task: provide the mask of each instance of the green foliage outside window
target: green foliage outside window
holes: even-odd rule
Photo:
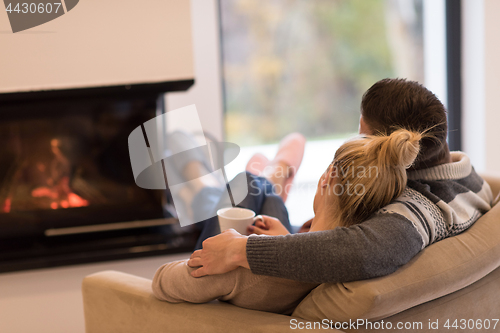
[[[298,131],[310,139],[324,139],[348,135],[357,131],[360,101],[363,92],[378,80],[387,77],[408,77],[415,80],[423,81],[422,42],[422,0],[221,0],[222,48],[227,140],[243,145],[278,142],[287,133]]]

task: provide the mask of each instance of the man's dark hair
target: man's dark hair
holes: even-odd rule
[[[375,134],[379,133],[387,135],[398,129],[406,129],[411,131],[426,132],[429,136],[422,139],[420,152],[414,164],[413,169],[421,169],[441,164],[449,158],[449,149],[446,141],[447,135],[447,115],[444,106],[432,92],[417,82],[401,79],[384,79],[377,82],[364,93],[361,104],[361,114],[365,122]]]

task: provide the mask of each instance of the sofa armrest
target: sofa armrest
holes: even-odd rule
[[[288,316],[240,308],[227,303],[215,301],[210,303],[202,304],[181,303],[176,304],[160,301],[153,296],[151,286],[151,280],[115,271],[104,271],[84,277],[82,285],[86,333],[104,333],[114,332],[129,333],[146,332],[150,333],[163,332],[219,332],[223,331],[234,332],[285,332],[296,331],[291,329],[291,319],[295,319],[297,324],[306,325],[308,321]],[[325,331],[319,327],[317,331]]]

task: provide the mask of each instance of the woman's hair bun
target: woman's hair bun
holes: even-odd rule
[[[397,166],[402,166],[408,168],[412,165],[417,157],[420,150],[420,141],[422,138],[422,134],[417,132],[409,131],[404,129],[400,129],[393,132],[389,137],[388,141],[389,145],[388,150],[393,156],[393,161],[395,161]]]
[[[422,133],[411,131],[404,129],[399,129],[386,136],[374,136],[372,142],[368,144],[367,151],[368,154],[372,153],[378,155],[377,157],[379,161],[388,166],[397,167],[408,168],[413,164],[417,157],[420,150],[420,140],[424,137]]]
[[[407,185],[407,170],[415,161],[419,153],[421,139],[427,134],[402,129],[398,129],[387,135],[375,135],[363,136],[346,142],[336,152],[334,161],[336,169],[336,182],[346,188],[342,193],[354,193],[358,195],[338,195],[339,202],[336,209],[344,226],[350,225],[364,221],[381,208],[387,205],[394,199],[402,194]]]

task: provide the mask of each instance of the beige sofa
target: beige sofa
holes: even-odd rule
[[[299,305],[291,316],[282,315],[244,309],[225,303],[215,301],[207,304],[172,304],[157,300],[151,292],[151,280],[113,271],[98,272],[85,278],[82,287],[86,328],[87,333],[111,332],[284,332],[301,330],[312,331],[324,331],[328,324],[338,325],[337,332],[430,331],[429,324],[437,332],[463,331],[470,332],[492,332],[500,330],[500,236],[500,204],[496,206],[464,233],[429,246],[407,264],[391,275],[371,280],[333,284],[323,284],[312,291]],[[486,177],[496,197],[500,189],[500,178]],[[361,324],[356,328],[355,321]],[[448,322],[450,329],[444,327]]]

